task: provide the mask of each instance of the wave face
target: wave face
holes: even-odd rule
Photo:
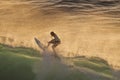
[[[0,42],[3,43],[10,44],[14,46],[26,46],[30,47],[37,48],[37,46],[34,41],[35,36],[39,38],[42,43],[46,44],[51,39],[50,34],[49,36],[50,31],[55,31],[59,36],[62,42],[57,48],[58,52],[63,55],[68,56],[80,56],[78,55],[96,56],[101,57],[109,61],[109,63],[114,64],[114,66],[120,66],[120,64],[118,64],[120,60],[119,58],[120,54],[120,1],[118,0],[4,0],[0,1]]]

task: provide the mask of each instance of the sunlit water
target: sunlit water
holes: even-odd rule
[[[115,67],[120,66],[119,61],[120,63],[120,10],[120,1],[118,0],[7,0],[3,0],[1,1],[0,2],[0,39],[1,43],[5,43],[10,44],[16,46],[25,46],[37,48],[37,46],[34,41],[34,37],[37,37],[46,45],[49,40],[51,39],[50,34],[49,36],[50,31],[54,31],[60,36],[62,43],[57,47],[57,51],[61,54],[68,56],[88,55],[89,56],[98,56],[103,58],[109,61],[109,63],[114,65]]]

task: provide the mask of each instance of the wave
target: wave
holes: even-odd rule
[[[87,12],[90,12],[94,14],[108,14],[109,17],[120,18],[120,13],[119,15],[120,9],[120,0],[49,0],[45,1],[45,0],[43,2],[43,0],[40,2],[36,4],[38,4],[37,7],[38,5],[40,9],[42,4],[42,10],[45,10],[42,12],[49,12],[49,14],[53,12],[51,11],[55,12],[56,10],[59,11],[57,10],[62,11],[68,13],[75,13],[90,14]],[[117,13],[117,17],[116,15]]]

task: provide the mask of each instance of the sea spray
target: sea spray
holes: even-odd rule
[[[68,74],[69,76],[71,72],[70,71],[70,70],[66,64],[62,61],[56,58],[52,55],[50,55],[54,53],[49,51],[48,51],[44,51],[46,52],[43,52],[43,56],[42,60],[39,60],[39,61],[35,63],[34,67],[34,71],[36,74],[36,79],[39,80],[63,80],[67,78],[68,76]]]

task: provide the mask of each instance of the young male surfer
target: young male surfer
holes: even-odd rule
[[[61,42],[60,38],[58,37],[56,33],[52,31],[51,33],[50,31],[50,35],[54,38],[53,39],[49,41],[47,47],[51,46],[49,45],[52,44],[52,48],[55,53],[55,56],[57,56],[55,49],[55,47],[57,47]]]

